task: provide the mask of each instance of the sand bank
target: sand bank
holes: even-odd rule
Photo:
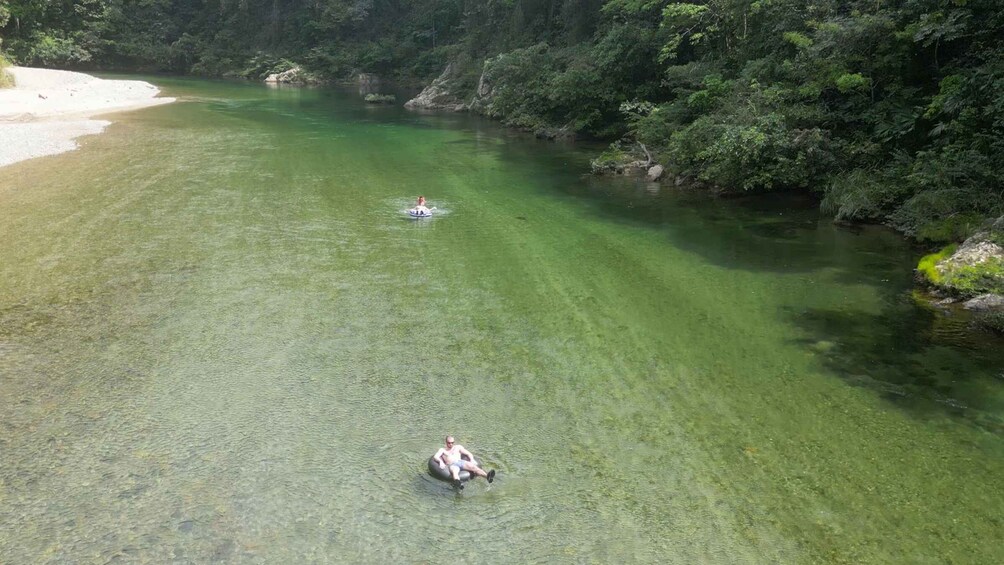
[[[75,72],[16,67],[7,70],[15,77],[16,87],[0,90],[0,167],[28,159],[77,149],[76,137],[99,133],[111,122],[104,120],[88,119],[94,116],[173,102],[174,98],[155,98],[160,91],[151,84],[142,81],[106,80]]]

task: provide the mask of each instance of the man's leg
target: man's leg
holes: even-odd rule
[[[488,474],[477,466],[467,461],[464,461],[464,469],[465,469],[482,477],[487,477]]]

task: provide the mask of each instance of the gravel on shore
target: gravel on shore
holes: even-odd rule
[[[156,98],[159,91],[155,86],[142,81],[120,80],[106,80],[75,72],[21,67],[8,68],[15,80],[15,88],[0,89],[0,167],[36,157],[56,154],[77,149],[77,137],[101,133],[111,122],[89,118],[98,115],[141,108],[173,102],[174,98]]]

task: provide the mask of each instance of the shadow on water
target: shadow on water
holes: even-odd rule
[[[802,309],[785,313],[786,320],[810,336],[797,343],[819,357],[824,368],[851,385],[868,388],[897,407],[919,418],[948,417],[996,434],[1004,434],[1004,339],[976,330],[965,313],[950,315],[925,308],[911,297],[915,260],[923,253],[890,229],[879,226],[838,226],[818,211],[818,199],[808,192],[718,198],[701,191],[681,189],[633,178],[596,176],[581,173],[589,167],[581,147],[541,146],[534,142],[510,143],[472,145],[479,151],[495,151],[499,159],[516,167],[531,162],[544,178],[538,187],[586,205],[592,214],[607,221],[640,225],[665,233],[672,245],[723,268],[778,274],[824,274],[836,286],[869,286],[877,292],[882,310],[876,315],[853,307]]]
[[[818,201],[813,194],[795,193],[718,198],[701,191],[680,189],[629,178],[581,175],[573,181],[559,181],[557,171],[568,166],[555,164],[555,180],[550,187],[589,206],[593,214],[608,221],[647,226],[665,233],[675,247],[697,254],[710,263],[725,268],[779,274],[826,273],[826,278],[839,286],[869,286],[877,292],[882,309],[877,315],[854,308],[818,308],[787,312],[786,319],[810,336],[797,343],[819,357],[824,368],[849,384],[870,389],[895,406],[918,418],[947,417],[995,434],[1004,434],[1004,339],[975,329],[967,313],[950,314],[931,310],[912,299],[913,269],[922,252],[892,230],[879,226],[838,226],[818,211]],[[499,146],[502,157],[514,163],[531,159],[524,143]]]
[[[848,383],[875,391],[879,396],[916,417],[925,419],[941,415],[956,419],[995,434],[1004,434],[1004,371],[999,352],[1004,350],[1004,339],[974,330],[968,316],[963,313],[948,315],[918,306],[909,295],[902,293],[877,315],[831,309],[810,309],[800,312],[789,312],[790,320],[812,337],[799,340],[799,344],[814,352],[826,368]]]

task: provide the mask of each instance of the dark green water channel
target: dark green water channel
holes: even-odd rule
[[[365,106],[356,93],[157,80],[179,103],[128,114],[76,152],[19,164],[0,170],[0,563],[406,562],[561,563],[1004,563],[1004,342],[967,330],[965,319],[926,312],[910,298],[910,269],[919,253],[888,231],[835,228],[807,203],[777,199],[722,201],[630,181],[585,177],[587,151],[526,138],[469,117],[413,114],[398,108]],[[425,460],[450,432],[500,473],[494,485],[476,480],[461,494],[425,475]],[[432,220],[408,221],[402,212],[421,193],[441,212]]]

